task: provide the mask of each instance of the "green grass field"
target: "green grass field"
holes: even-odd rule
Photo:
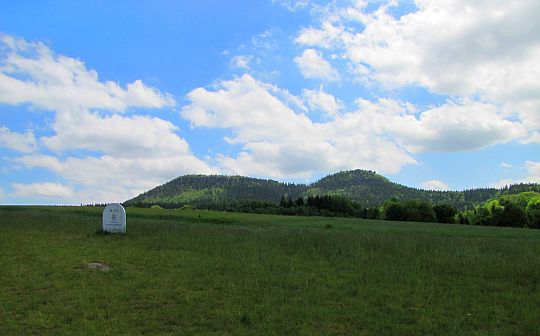
[[[148,209],[127,209],[127,235],[98,235],[101,224],[101,209],[78,207],[0,207],[0,335],[59,335],[63,334],[116,335],[425,335],[540,335],[540,230],[306,217],[290,217],[213,212]],[[109,272],[84,267],[93,261],[110,265]]]

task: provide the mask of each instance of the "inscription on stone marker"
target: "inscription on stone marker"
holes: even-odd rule
[[[102,230],[105,232],[116,233],[126,233],[126,215],[125,210],[121,204],[113,203],[106,206],[103,212],[103,226]]]

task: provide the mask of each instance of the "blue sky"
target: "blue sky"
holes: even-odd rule
[[[0,3],[0,204],[70,204],[123,201],[182,174],[237,174],[296,182],[310,182],[336,171],[360,168],[374,170],[399,183],[419,188],[457,190],[522,182],[540,182],[540,4],[534,0],[516,2],[500,1],[359,1],[263,0],[257,1],[17,1]]]

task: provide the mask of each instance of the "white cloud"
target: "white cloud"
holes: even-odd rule
[[[249,64],[253,58],[253,56],[249,55],[239,55],[231,58],[230,63],[231,67],[238,68],[242,69],[247,70],[251,69]]]
[[[214,91],[198,88],[189,93],[187,97],[192,103],[183,108],[182,116],[190,121],[193,127],[204,127],[228,129],[232,132],[226,139],[229,143],[242,145],[242,151],[234,157],[221,155],[216,160],[225,171],[232,173],[279,177],[309,177],[322,172],[359,168],[373,169],[388,173],[398,172],[403,165],[416,163],[412,154],[421,152],[474,150],[520,138],[527,131],[521,124],[504,119],[504,115],[493,105],[466,100],[459,102],[448,102],[441,106],[425,111],[419,111],[411,104],[388,99],[380,99],[374,102],[361,99],[357,100],[358,110],[338,113],[341,105],[334,97],[323,91],[304,90],[304,96],[310,109],[321,109],[334,117],[326,122],[313,122],[303,110],[298,111],[285,103],[285,99],[277,95],[278,88],[257,81],[248,74],[240,78],[219,83]]]
[[[521,124],[504,119],[494,106],[470,101],[456,102],[448,102],[441,106],[425,111],[419,111],[411,104],[389,99],[382,98],[374,102],[362,99],[357,100],[358,108],[356,112],[345,114],[342,119],[349,120],[350,124],[360,128],[368,127],[379,134],[382,134],[412,153],[442,151],[465,151],[478,149],[500,143],[505,143],[519,138],[527,131]]]
[[[528,180],[535,183],[540,183],[540,162],[536,161],[526,161],[525,164],[525,168],[527,169],[528,175],[527,180]]]
[[[418,117],[405,113],[398,115],[384,117],[384,128],[399,139],[410,150],[414,152],[439,151],[462,151],[478,149],[499,143],[504,143],[518,139],[526,134],[526,130],[521,123],[506,120],[493,105],[469,101],[465,101],[460,103],[450,102],[438,107],[422,112]]]
[[[340,79],[339,73],[331,65],[328,61],[326,61],[321,53],[314,49],[306,49],[301,56],[296,57],[294,61],[297,65],[301,73],[305,78],[312,79],[320,79],[325,80],[330,82],[337,81]]]
[[[525,138],[520,141],[523,144],[529,144],[536,143],[540,143],[540,131],[535,131],[531,133],[530,133],[528,137]]]
[[[325,92],[321,87],[318,91],[305,89],[303,91],[303,96],[311,110],[318,110],[322,111],[328,115],[332,117],[338,116],[340,111],[343,107],[343,104],[332,95]]]
[[[77,186],[78,191],[75,203],[108,202],[119,202],[135,196],[140,193],[181,175],[189,173],[207,174],[216,173],[203,162],[188,154],[165,157],[152,157],[126,158],[106,155],[98,157],[86,157],[82,158],[70,157],[64,160],[48,155],[27,155],[14,160],[27,168],[44,168],[62,176],[72,185]]]
[[[303,28],[295,39],[295,42],[302,45],[313,46],[318,46],[324,48],[339,47],[342,43],[341,38],[345,31],[343,27],[334,25],[331,21],[324,21],[320,29],[311,27],[309,28]]]
[[[138,189],[142,186],[154,186],[167,180],[178,176],[178,171],[194,173],[198,172],[205,173],[212,173],[205,164],[188,155],[171,157],[155,158],[121,158],[110,156],[76,158],[72,157],[62,160],[52,156],[44,155],[30,155],[21,157],[15,160],[30,168],[37,167],[45,168],[59,173],[67,179],[77,184],[92,186],[104,186],[108,184],[128,185]],[[145,174],[147,178],[141,179]]]
[[[498,181],[490,184],[490,187],[495,188],[503,188],[512,184],[520,183],[517,181],[519,180],[509,179],[502,179]]]
[[[27,153],[35,151],[37,147],[37,143],[35,137],[33,133],[29,131],[24,133],[11,132],[8,128],[4,127],[0,127],[0,147],[5,147],[20,152]]]
[[[11,132],[5,128],[0,128],[0,144],[31,154],[10,160],[24,169],[43,168],[57,174],[67,183],[62,186],[48,183],[14,184],[14,196],[29,197],[33,193],[41,197],[60,197],[69,198],[70,203],[116,202],[125,200],[185,173],[215,173],[213,169],[192,154],[186,141],[177,134],[178,128],[172,123],[157,117],[137,115],[125,116],[117,114],[131,107],[148,108],[172,107],[175,103],[172,97],[146,85],[140,79],[128,84],[125,88],[111,81],[100,81],[96,71],[87,69],[82,61],[57,54],[41,43],[32,43],[3,34],[0,39],[2,50],[0,66],[0,103],[13,104],[28,104],[32,107],[47,109],[53,112],[52,135],[41,137],[38,144],[33,134],[29,132],[23,134]],[[44,155],[35,150],[39,145],[52,151],[54,155]]]
[[[0,35],[0,46],[3,50],[0,68],[0,102],[14,105],[28,103],[36,107],[50,110],[83,109],[104,109],[121,112],[130,107],[157,108],[174,105],[174,100],[171,96],[161,93],[156,89],[146,86],[141,80],[137,80],[127,85],[125,89],[113,81],[99,81],[97,71],[88,70],[83,62],[77,59],[55,54],[48,47],[41,43],[33,43],[7,35]]]
[[[415,2],[417,10],[401,17],[391,16],[389,8],[398,4],[394,1],[385,1],[378,10],[368,11],[364,1],[356,5],[327,11],[319,28],[310,27],[302,29],[294,41],[302,45],[329,48],[342,54],[351,64],[351,68],[359,70],[354,73],[363,79],[393,86],[418,85],[430,91],[445,95],[467,97],[481,97],[483,102],[500,106],[506,115],[517,115],[529,132],[540,130],[540,69],[538,62],[540,55],[540,2],[534,0],[512,1],[477,1],[455,0],[449,1],[423,0]],[[537,137],[528,141],[538,141]]]
[[[199,88],[190,92],[187,97],[192,103],[182,109],[182,116],[189,120],[193,126],[201,127],[226,128],[234,129],[236,136],[230,140],[234,143],[238,143],[250,141],[263,141],[267,139],[294,137],[293,131],[310,123],[309,119],[303,114],[297,114],[286,104],[281,100],[277,98],[274,87],[258,82],[248,74],[234,80],[221,82],[219,91],[209,91],[203,88]],[[288,120],[288,125],[279,125],[284,120]]]
[[[503,179],[498,181],[491,184],[491,187],[501,188],[512,184],[525,183],[540,183],[540,161],[526,161],[523,165],[527,172],[527,176],[523,178],[519,179]]]
[[[449,188],[448,184],[444,183],[443,181],[437,180],[429,180],[421,183],[420,182],[420,187],[427,190],[437,190],[441,191],[445,190],[449,190]]]
[[[314,123],[305,113],[295,111],[276,96],[267,84],[261,83],[247,74],[243,77],[221,82],[214,92],[199,88],[190,92],[187,97],[192,103],[183,108],[182,116],[190,121],[193,127],[222,128],[231,130],[231,136],[226,139],[231,143],[242,145],[242,150],[236,157],[220,155],[217,160],[223,170],[230,173],[263,176],[298,178],[308,178],[318,173],[356,168],[372,169],[384,172],[397,172],[404,164],[414,164],[415,160],[405,151],[393,142],[388,140],[364,118],[361,112],[344,114],[327,123]]]
[[[175,134],[177,127],[170,122],[156,117],[142,116],[124,117],[116,114],[111,116],[102,117],[95,113],[84,111],[78,111],[75,116],[72,110],[68,113],[58,112],[53,127],[56,132],[53,136],[42,138],[44,145],[50,149],[59,152],[72,149],[83,149],[101,152],[119,157],[145,157],[149,158],[164,157],[189,154],[189,147],[186,141]]]
[[[34,199],[36,198],[41,199],[50,199],[56,201],[63,201],[68,200],[74,196],[74,191],[68,186],[57,183],[45,182],[43,183],[36,183],[26,184],[16,183],[12,183],[11,186],[13,190],[10,194],[11,197],[16,197]]]

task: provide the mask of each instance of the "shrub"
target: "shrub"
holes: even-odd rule
[[[527,226],[527,216],[525,210],[521,207],[516,204],[512,203],[507,203],[502,211],[495,213],[493,217],[497,226],[522,227]]]
[[[436,218],[438,223],[454,223],[455,219],[454,218],[457,212],[457,210],[452,206],[448,204],[438,204],[433,207],[433,211],[435,212]]]

